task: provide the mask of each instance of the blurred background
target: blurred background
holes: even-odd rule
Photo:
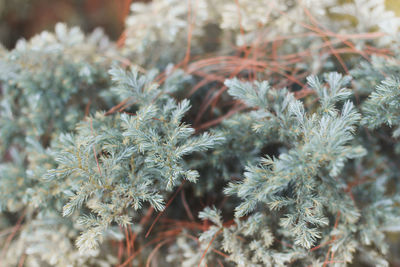
[[[0,43],[9,48],[13,48],[17,40],[21,38],[29,38],[36,34],[44,30],[53,30],[56,22],[65,22],[71,26],[80,26],[85,32],[89,32],[98,27],[102,27],[108,36],[113,40],[117,40],[124,28],[124,22],[126,15],[130,12],[129,7],[132,2],[148,2],[151,0],[47,0],[0,0]]]
[[[36,34],[44,30],[53,30],[56,22],[65,22],[70,26],[80,26],[85,32],[89,32],[98,27],[102,27],[111,40],[117,40],[124,28],[124,22],[125,18],[130,12],[130,4],[134,2],[149,2],[152,0],[48,0],[0,0],[0,43],[9,49],[14,47],[16,41],[22,37],[29,38]],[[400,15],[400,0],[385,0],[387,8]],[[344,2],[350,2],[353,0],[341,0]]]

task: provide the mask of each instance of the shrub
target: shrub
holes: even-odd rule
[[[90,35],[58,23],[54,33],[44,32],[28,41],[22,40],[10,51],[0,47],[0,154],[0,239],[2,243],[0,259],[3,266],[170,266],[345,266],[349,264],[384,266],[398,262],[396,234],[400,229],[399,189],[400,83],[396,31],[399,19],[384,7],[384,1],[269,1],[187,1],[155,0],[149,3],[133,3],[124,34],[116,46],[97,29]],[[360,12],[354,15],[351,10],[358,7]],[[376,19],[370,19],[370,10]]]

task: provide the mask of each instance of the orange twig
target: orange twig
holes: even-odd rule
[[[220,230],[216,233],[215,233],[208,245],[203,254],[202,255],[202,256],[198,265],[198,267],[200,267],[200,266],[206,255],[206,254],[210,247],[212,243],[215,239],[221,232],[221,230]]]
[[[185,194],[183,189],[181,192],[181,197],[182,203],[186,212],[188,216],[191,221],[195,221],[194,217],[192,213],[186,200]]]
[[[323,267],[325,267],[328,262],[329,264],[328,257],[329,259],[329,255],[331,252],[332,246],[330,246],[327,252],[324,263]],[[341,211],[338,211],[335,222],[334,227],[334,229],[336,229],[338,225],[341,213],[339,212]],[[329,242],[332,243],[336,240],[336,236],[333,236]],[[333,260],[333,255],[335,254],[332,254],[331,261]]]
[[[152,251],[149,255],[146,263],[146,267],[150,267],[150,265],[151,261],[155,254],[161,247],[162,246],[167,243],[172,241],[172,239],[169,239],[165,240],[157,245]]]
[[[166,206],[163,211],[162,211],[158,214],[156,218],[153,222],[146,234],[145,237],[147,238],[149,235],[154,226],[159,219],[164,213],[167,208],[168,208],[179,192],[182,188],[186,181],[184,180],[173,196],[170,198],[166,205]]]
[[[27,212],[27,209],[25,209],[22,213],[13,229],[12,233],[9,236],[6,240],[4,244],[3,248],[1,252],[1,257],[0,259],[4,259],[8,248],[12,240],[20,228],[22,224],[23,219],[24,219]],[[0,262],[0,266],[2,266],[1,260]]]

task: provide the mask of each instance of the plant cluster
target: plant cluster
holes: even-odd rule
[[[99,29],[86,36],[79,28],[57,23],[54,33],[44,32],[28,40],[21,40],[12,51],[0,47],[0,243],[0,266],[338,266],[388,266],[399,262],[400,200],[400,57],[396,52],[400,43],[398,34],[399,18],[386,8],[384,0],[344,1],[335,0],[281,1],[154,0],[148,3],[133,3],[125,31],[117,43],[108,40]]]

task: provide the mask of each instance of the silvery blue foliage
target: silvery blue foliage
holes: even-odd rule
[[[399,19],[386,10],[382,0],[354,1],[350,4],[334,0],[272,1],[268,6],[262,1],[227,1],[203,0],[195,1],[155,0],[150,3],[134,3],[127,24],[125,46],[120,50],[98,30],[87,36],[78,29],[57,24],[54,33],[44,32],[28,41],[22,40],[10,52],[0,46],[0,241],[0,263],[16,267],[23,258],[26,266],[138,266],[156,264],[167,266],[344,266],[350,264],[384,266],[396,261],[395,244],[387,238],[400,231],[399,189],[400,73],[397,55],[391,58],[374,56],[368,61],[361,61],[358,56],[343,57],[344,67],[329,53],[344,43],[335,43],[336,34],[327,32],[331,50],[320,48],[325,40],[316,31],[311,34],[302,26],[313,25],[315,18],[335,30],[342,30],[346,41],[377,27],[390,35],[374,40],[354,40],[356,51],[371,44],[386,48],[398,47],[395,34]],[[191,45],[192,59],[209,49],[230,59],[233,44],[268,44],[282,34],[307,36],[303,39],[289,38],[276,51],[278,58],[310,48],[310,56],[279,73],[272,64],[257,73],[260,80],[248,81],[248,69],[224,76],[215,69],[225,65],[205,66],[179,64],[186,51],[188,26],[193,26]],[[223,118],[209,129],[198,127],[196,114],[211,97],[221,92],[221,98],[203,113],[207,119]],[[308,94],[300,99],[296,92],[299,88],[284,82],[291,67],[303,74],[313,73],[299,82]],[[218,82],[206,83],[192,97],[186,98],[204,74],[206,80],[215,74]],[[225,116],[231,102],[243,107],[231,117]],[[196,3],[196,20],[189,25],[186,16]],[[358,23],[349,23],[355,7],[360,7]],[[298,24],[286,17],[299,17],[307,24]],[[333,13],[348,14],[343,20],[335,20]],[[346,67],[350,69],[348,75],[337,73]],[[160,21],[153,17],[158,13],[164,15]],[[218,33],[217,37],[209,35],[210,29]],[[243,62],[258,61],[247,56]],[[283,81],[288,87],[275,86]],[[376,20],[369,19],[371,9]]]

